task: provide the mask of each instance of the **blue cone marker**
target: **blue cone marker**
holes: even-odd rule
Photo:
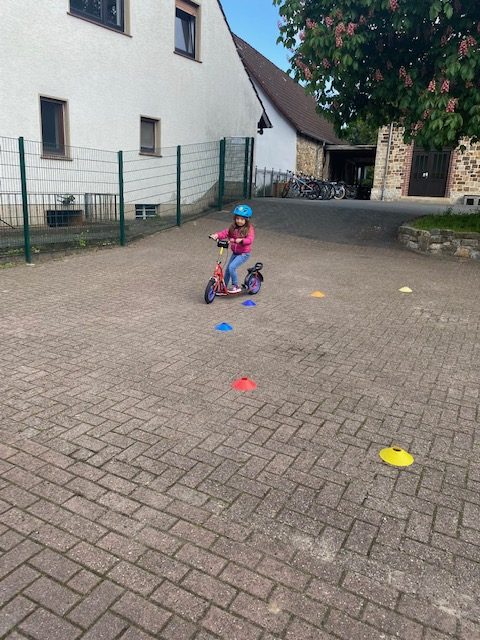
[[[243,302],[242,305],[248,307],[255,307],[256,305],[256,303],[251,300],[247,300]]]
[[[233,330],[233,327],[227,323],[221,323],[215,326],[216,331],[217,330],[223,332],[228,332]]]

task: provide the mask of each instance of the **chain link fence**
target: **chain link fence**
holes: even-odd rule
[[[253,159],[253,138],[230,138],[219,141],[165,148],[157,155],[140,154],[138,150],[117,152],[64,146],[61,157],[46,153],[42,143],[0,137],[0,258],[3,262],[23,253],[28,263],[36,253],[74,247],[81,248],[125,242],[185,222],[238,199],[251,197]]]
[[[289,172],[265,168],[255,167],[253,181],[253,193],[255,197],[280,197],[284,187],[290,177]]]

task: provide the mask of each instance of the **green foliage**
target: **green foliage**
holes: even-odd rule
[[[80,248],[86,248],[88,243],[88,237],[86,233],[84,232],[83,232],[79,234],[78,239],[78,244]],[[87,232],[88,234],[88,229]]]
[[[352,122],[342,129],[341,134],[341,138],[347,141],[351,144],[358,145],[372,145],[377,143],[378,130],[376,126],[371,124],[368,120],[358,120]]]
[[[420,146],[441,148],[456,146],[463,137],[478,141],[480,137],[480,0],[308,0],[272,0],[279,7],[282,18],[279,40],[291,51],[291,67],[295,78],[305,83],[307,91],[314,96],[323,115],[331,119],[339,136],[344,126],[364,120],[374,129],[393,122],[405,127],[405,140],[409,143],[414,137]]]
[[[473,232],[480,233],[480,213],[468,214],[451,214],[447,213],[442,215],[432,215],[419,218],[410,224],[415,228],[424,230],[439,229],[446,229],[461,232]]]

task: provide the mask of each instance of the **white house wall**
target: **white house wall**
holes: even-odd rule
[[[125,196],[128,215],[134,215],[134,204],[173,204],[176,200],[176,145],[182,145],[182,202],[189,203],[208,199],[218,180],[219,140],[224,137],[255,137],[262,108],[237,53],[232,38],[216,0],[199,0],[200,63],[174,53],[175,0],[130,0],[129,36],[67,14],[70,1],[2,0],[2,36],[0,43],[0,191],[1,197],[20,191],[19,171],[10,167],[18,163],[16,137],[25,137],[29,203],[37,210],[40,222],[43,210],[53,206],[67,194],[75,197],[75,206],[82,207],[89,194],[118,194],[117,149],[125,152]],[[62,99],[68,103],[68,142],[72,147],[69,160],[42,158],[40,108],[40,96]],[[162,158],[139,155],[141,116],[159,119]],[[112,150],[102,153],[86,149]]]
[[[259,86],[255,83],[256,88],[264,106],[272,125],[272,129],[264,129],[263,135],[257,135],[256,142],[255,162],[259,170],[266,167],[268,171],[272,169],[283,171],[290,170],[295,170],[296,166],[297,148],[297,134],[296,130],[278,110]]]
[[[197,0],[200,10],[200,63],[174,53],[175,0],[130,0],[130,35],[119,33],[67,14],[70,1],[2,0],[2,37],[0,41],[0,135],[40,141],[40,95],[68,101],[69,143],[74,146],[108,149],[139,149],[140,116],[161,119],[161,146],[169,146],[217,140],[225,136],[254,136],[262,110],[249,81],[216,0]]]

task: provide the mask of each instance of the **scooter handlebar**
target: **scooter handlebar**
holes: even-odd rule
[[[219,248],[228,248],[229,244],[229,239],[220,240],[215,238],[211,235],[207,236],[211,239],[216,241]]]

